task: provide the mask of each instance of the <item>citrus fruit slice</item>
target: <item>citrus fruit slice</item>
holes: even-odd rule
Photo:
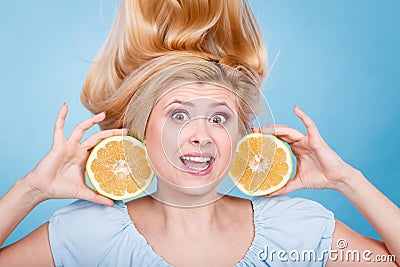
[[[288,147],[285,143],[274,136],[269,134],[255,133],[250,133],[241,138],[238,143],[234,161],[228,174],[232,181],[245,195],[256,196],[269,194],[281,188],[288,182],[293,170],[293,165],[290,151]]]
[[[120,135],[107,138],[103,140],[93,148],[88,158],[86,166],[86,172],[89,179],[96,191],[105,196],[115,200],[119,200],[136,197],[145,191],[150,185],[154,177],[154,173],[149,164],[147,157],[146,149],[143,143],[136,139],[130,136],[124,136]]]

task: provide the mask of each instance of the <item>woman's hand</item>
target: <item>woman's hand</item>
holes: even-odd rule
[[[37,199],[41,201],[48,199],[75,198],[82,199],[109,206],[113,206],[113,200],[100,195],[88,187],[85,183],[85,168],[86,162],[92,148],[99,142],[105,138],[114,135],[126,134],[126,129],[117,129],[102,131],[95,134],[82,141],[84,133],[90,128],[103,120],[106,116],[104,112],[96,115],[80,123],[73,131],[67,140],[64,135],[64,124],[68,109],[65,103],[63,104],[56,121],[54,129],[54,138],[52,147],[50,151],[24,179],[30,190],[34,192]]]
[[[304,113],[297,105],[294,109],[295,114],[301,119],[305,126],[307,131],[307,135],[284,125],[277,124],[273,124],[260,128],[253,128],[253,132],[260,132],[268,134],[272,134],[289,144],[297,160],[296,172],[294,177],[288,182],[286,186],[270,195],[276,195],[288,193],[298,189],[305,188],[321,189],[325,188],[338,189],[345,180],[348,172],[352,167],[343,161],[325,142],[320,135],[314,123],[309,116]]]
[[[270,196],[288,193],[301,188],[310,188],[319,189],[328,188],[337,190],[343,194],[360,212],[372,225],[382,238],[384,243],[372,239],[366,238],[344,226],[340,223],[336,223],[335,230],[332,243],[336,243],[337,240],[345,238],[351,246],[350,249],[361,251],[369,251],[376,255],[394,255],[397,260],[400,256],[400,241],[398,237],[400,234],[400,212],[399,208],[370,183],[361,173],[342,160],[325,142],[320,135],[313,121],[300,108],[295,107],[294,112],[301,119],[305,126],[307,131],[307,135],[284,125],[270,125],[260,128],[253,128],[253,132],[259,132],[273,134],[290,145],[293,152],[297,160],[296,172],[293,178],[288,182],[286,186],[275,192],[269,195]],[[332,265],[340,262],[327,262]]]

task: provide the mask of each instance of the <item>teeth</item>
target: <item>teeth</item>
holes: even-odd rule
[[[210,166],[212,158],[213,157],[195,157],[185,156],[181,156],[180,158],[183,164],[187,167],[197,172],[198,171],[202,171],[206,169]],[[203,167],[199,166],[192,166],[195,164],[191,164],[187,161],[199,163],[202,163]]]
[[[205,166],[207,167],[202,168],[192,167],[191,169],[195,170],[196,171],[201,171],[207,169],[209,165]]]
[[[182,156],[181,158],[184,160],[189,160],[195,162],[203,162],[203,163],[211,160],[211,158],[209,157],[192,157]]]

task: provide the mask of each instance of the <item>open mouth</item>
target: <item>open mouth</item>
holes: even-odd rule
[[[214,157],[210,156],[189,156],[185,155],[187,156],[181,156],[180,159],[185,166],[190,170],[194,171],[195,172],[199,172],[204,171],[210,167],[214,160]]]

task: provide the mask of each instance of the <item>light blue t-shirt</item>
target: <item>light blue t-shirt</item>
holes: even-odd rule
[[[116,201],[114,207],[108,207],[85,201],[79,200],[57,211],[49,220],[49,235],[51,249],[56,266],[90,266],[172,266],[155,253],[144,237],[138,231],[129,216],[126,205],[121,201]],[[255,233],[252,243],[244,258],[234,266],[324,266],[327,260],[335,224],[333,214],[321,205],[313,201],[300,198],[290,198],[286,196],[277,196],[273,197],[253,197],[252,204],[254,217]]]

